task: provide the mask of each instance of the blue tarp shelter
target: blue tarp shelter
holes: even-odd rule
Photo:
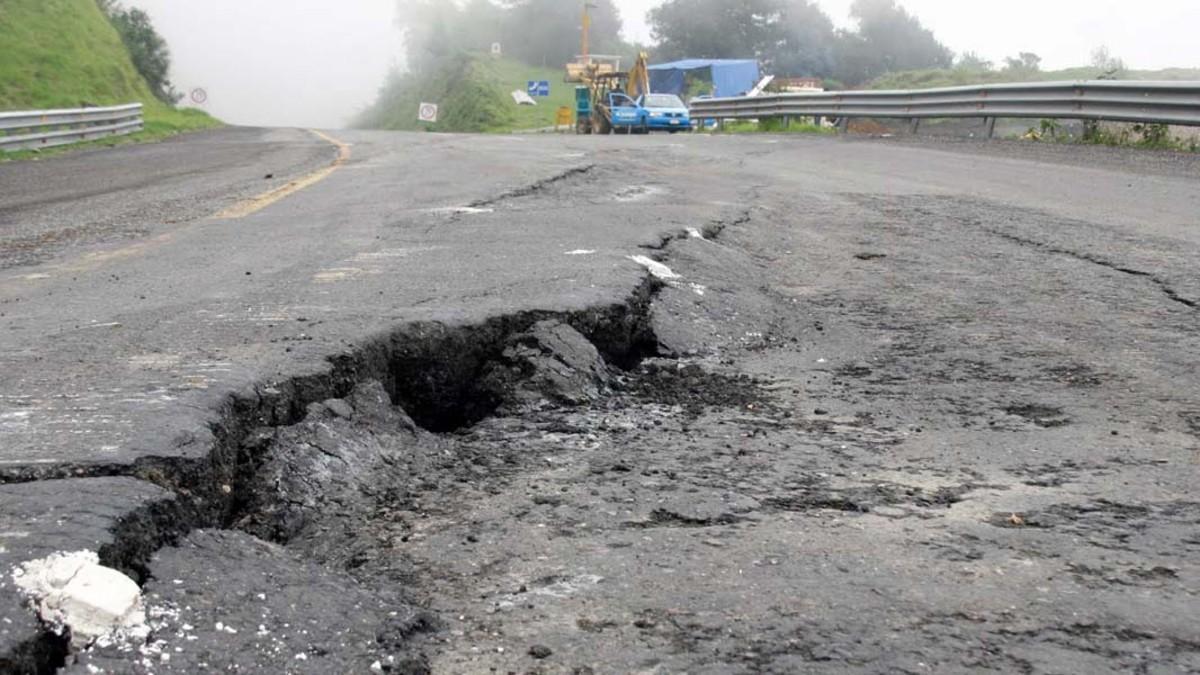
[[[758,82],[760,78],[758,63],[754,60],[714,59],[690,59],[649,66],[651,92],[684,95],[685,73],[692,70],[711,69],[712,79],[715,88],[714,95],[718,97],[728,97],[741,95],[751,90]]]

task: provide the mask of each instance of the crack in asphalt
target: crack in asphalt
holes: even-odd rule
[[[495,196],[471,202],[467,208],[482,208],[494,206],[509,200],[530,196],[558,183],[577,177],[589,174],[598,167],[595,163],[571,168],[528,185],[507,191]]]
[[[673,242],[698,237],[707,241],[714,242],[726,228],[739,226],[748,224],[752,219],[753,208],[744,208],[733,219],[718,219],[710,222],[700,229],[688,228],[666,232],[659,236],[658,241],[641,245],[638,247],[646,250],[663,251]]]
[[[1169,300],[1193,309],[1200,308],[1200,302],[1183,296],[1167,281],[1152,273],[1127,267],[1093,255],[1072,250],[1044,242],[1031,239],[994,229],[988,228],[986,232],[1022,246],[1032,248],[1052,254],[1062,255],[1093,264],[1128,275],[1148,280],[1155,284]]]

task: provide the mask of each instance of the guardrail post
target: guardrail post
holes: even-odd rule
[[[921,120],[920,118],[912,118],[910,121],[910,133],[913,135],[918,135],[919,131]]]
[[[994,139],[994,135],[997,118],[993,116],[985,118],[986,126],[986,136],[988,140]]]
[[[843,116],[839,119],[837,127],[840,134],[847,134],[849,130],[849,117]]]

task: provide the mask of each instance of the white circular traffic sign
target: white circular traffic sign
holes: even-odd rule
[[[428,103],[421,103],[419,109],[419,121],[433,123],[437,121],[438,115],[438,107],[436,104]]]
[[[201,88],[195,88],[190,93],[190,97],[193,103],[203,105],[208,99],[208,95],[205,89]]]

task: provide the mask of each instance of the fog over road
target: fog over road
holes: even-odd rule
[[[1191,157],[1095,148],[766,136],[487,136],[231,129],[142,146],[0,165],[0,670],[183,673],[239,668],[244,672],[1192,672],[1200,670],[1200,502],[1195,493],[1200,430],[1199,164]],[[150,637],[69,654],[65,640],[46,631],[9,581],[13,567],[57,552],[88,550],[142,584]]]

